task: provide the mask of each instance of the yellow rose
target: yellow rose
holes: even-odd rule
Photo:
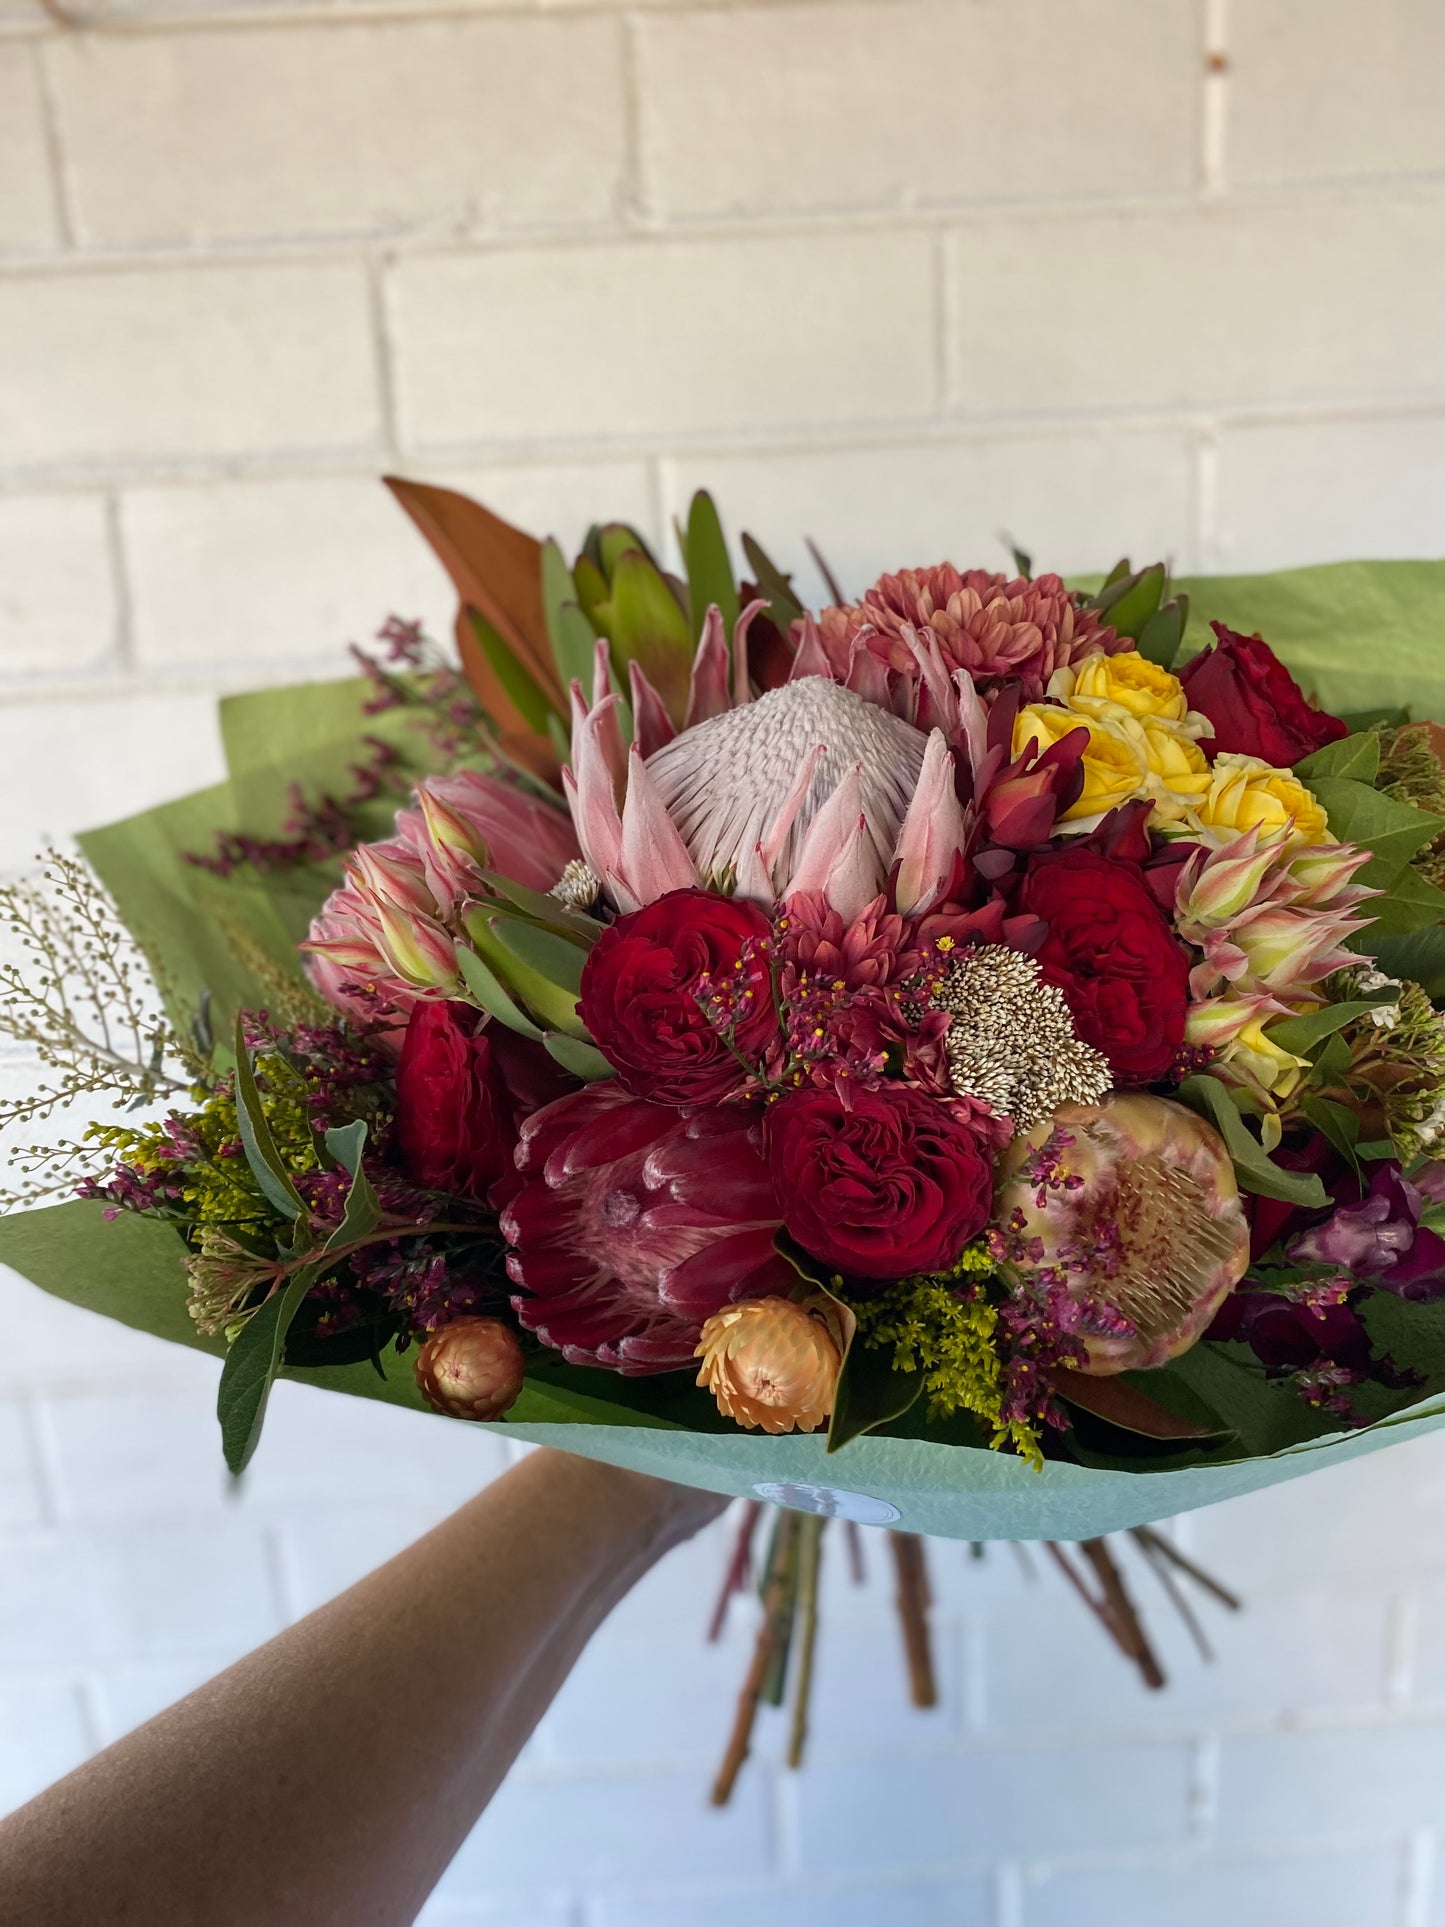
[[[1212,780],[1207,760],[1195,742],[1178,727],[1158,719],[1142,719],[1123,726],[1128,734],[1141,741],[1149,774],[1147,792],[1155,803],[1155,820],[1161,829],[1180,820],[1208,794]]]
[[[1089,715],[1108,715],[1111,710],[1122,710],[1136,718],[1156,718],[1182,725],[1190,715],[1186,694],[1179,679],[1132,650],[1113,656],[1096,651],[1070,667],[1057,671],[1048,686],[1048,694]],[[1191,735],[1213,733],[1205,718],[1195,715],[1188,730]]]
[[[1257,826],[1265,833],[1284,832],[1287,845],[1321,845],[1335,841],[1329,831],[1326,813],[1312,792],[1289,771],[1275,768],[1256,758],[1231,752],[1215,758],[1208,790],[1190,813],[1193,824],[1219,846]]]
[[[1082,759],[1084,786],[1079,798],[1060,816],[1060,821],[1078,823],[1085,827],[1119,805],[1147,793],[1149,771],[1145,748],[1113,723],[1084,717],[1054,703],[1035,703],[1021,709],[1014,725],[1012,755],[1020,756],[1031,741],[1046,749],[1077,728],[1088,731],[1089,742]]]

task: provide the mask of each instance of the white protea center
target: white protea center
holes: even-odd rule
[[[647,769],[704,882],[742,873],[812,763],[802,800],[769,867],[779,895],[785,891],[811,824],[845,779],[857,771],[861,814],[880,872],[886,876],[921,772],[928,739],[922,731],[826,677],[809,674],[683,731],[647,758]]]

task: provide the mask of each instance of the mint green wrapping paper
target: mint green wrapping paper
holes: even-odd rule
[[[1140,1472],[1050,1462],[1040,1474],[1009,1455],[907,1437],[867,1435],[828,1456],[822,1436],[769,1437],[699,1426],[698,1407],[679,1394],[674,1416],[639,1409],[635,1385],[558,1365],[536,1372],[498,1432],[723,1493],[746,1496],[765,1483],[819,1488],[887,1503],[907,1530],[958,1539],[1079,1539],[1165,1518],[1344,1462],[1445,1425],[1445,1394],[1426,1398],[1367,1428],[1307,1439],[1270,1454],[1233,1460],[1222,1446],[1208,1462]],[[285,965],[330,879],[315,876],[222,882],[181,861],[182,851],[207,848],[217,829],[274,830],[284,814],[287,781],[338,791],[366,733],[407,746],[404,718],[362,716],[360,684],[339,682],[228,699],[221,707],[228,782],[85,837],[85,849],[153,963],[164,995],[177,1012],[189,1011],[204,984],[220,1006],[266,1001],[257,967]],[[1343,563],[1267,576],[1185,580],[1192,606],[1186,649],[1204,644],[1211,617],[1265,636],[1312,695],[1340,712],[1408,705],[1415,716],[1445,717],[1445,562]],[[186,1314],[183,1247],[173,1228],[130,1217],[107,1223],[98,1204],[69,1203],[0,1219],[0,1259],[47,1292],[168,1340],[220,1355],[222,1344],[199,1336]],[[289,1371],[304,1382],[425,1411],[407,1357],[386,1352],[383,1379],[367,1364]],[[383,834],[390,808],[373,808],[362,833]]]

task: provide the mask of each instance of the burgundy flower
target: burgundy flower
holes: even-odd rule
[[[572,1363],[602,1366],[631,1376],[690,1366],[703,1323],[732,1300],[788,1290],[797,1276],[773,1248],[781,1215],[762,1152],[759,1121],[733,1109],[687,1113],[630,1096],[613,1081],[595,1083],[544,1108],[525,1122],[515,1160],[523,1180],[501,1216],[509,1275],[521,1291],[512,1300],[521,1323]]]
[[[1257,757],[1274,766],[1288,768],[1312,752],[1348,734],[1346,723],[1309,703],[1293,678],[1262,638],[1241,636],[1218,621],[1212,623],[1217,645],[1194,657],[1179,673],[1191,707],[1203,713],[1214,726],[1214,736],[1204,745],[1210,754],[1239,753]]]
[[[1338,1205],[1329,1218],[1292,1238],[1286,1252],[1293,1262],[1327,1264],[1411,1300],[1431,1302],[1445,1295],[1445,1240],[1420,1223],[1422,1195],[1403,1175],[1397,1163],[1389,1162],[1374,1165],[1368,1192],[1357,1202]]]
[[[598,1047],[614,1067],[623,1090],[666,1104],[717,1103],[738,1089],[749,1075],[738,1057],[752,1064],[765,1058],[779,1034],[768,959],[771,925],[757,905],[695,889],[671,891],[638,911],[618,918],[598,939],[583,970],[579,1009]]]
[[[769,1161],[787,1228],[805,1250],[845,1273],[862,1278],[886,1279],[946,1269],[987,1222],[994,1188],[991,1167],[975,1133],[948,1105],[922,1092],[892,1082],[873,1090],[852,1090],[846,1103],[835,1089],[805,1089],[785,1095],[768,1112],[766,1122]]]
[[[1165,1077],[1182,1043],[1188,1002],[1189,959],[1135,864],[1114,860],[1085,846],[1042,853],[1030,860],[1016,906],[1045,920],[1049,933],[1037,954],[1046,981],[1059,987],[1068,1002],[1078,1036],[1107,1057],[1119,1084],[1142,1085]]]
[[[396,1142],[399,1161],[406,1176],[427,1190],[484,1198],[494,1183],[511,1173],[516,1133],[513,1101],[494,1059],[489,1029],[478,1029],[478,1012],[460,1003],[423,1001],[413,1007],[396,1072]]]

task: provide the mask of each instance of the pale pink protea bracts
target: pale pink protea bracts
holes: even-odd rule
[[[687,1112],[627,1095],[606,1081],[555,1101],[526,1120],[516,1156],[523,1183],[502,1214],[509,1277],[522,1289],[512,1302],[522,1324],[573,1364],[600,1365],[630,1376],[672,1370],[691,1363],[705,1321],[732,1301],[791,1289],[797,1275],[773,1249],[781,1216],[762,1152],[758,1116],[727,1109]]]
[[[689,715],[707,711],[689,727],[644,751],[642,730],[629,751],[622,740],[620,706],[600,651],[591,704],[573,684],[573,756],[564,783],[583,853],[617,909],[632,911],[677,888],[726,887],[767,906],[798,892],[817,892],[850,921],[881,893],[896,866],[896,901],[905,914],[921,914],[943,898],[966,840],[964,818],[956,796],[952,753],[942,731],[926,733],[822,672],[803,674],[753,699],[747,685],[699,668],[694,687],[712,693],[690,705]],[[633,676],[633,713],[655,715],[642,678]]]
[[[818,633],[833,675],[845,678],[860,643],[904,685],[917,681],[919,646],[934,643],[947,674],[964,670],[985,693],[1005,681],[1021,683],[1027,701],[1039,698],[1053,673],[1088,652],[1112,653],[1132,647],[1093,611],[1082,607],[1057,574],[1045,574],[1031,580],[944,565],[882,576],[855,605],[827,609],[818,620]]]

